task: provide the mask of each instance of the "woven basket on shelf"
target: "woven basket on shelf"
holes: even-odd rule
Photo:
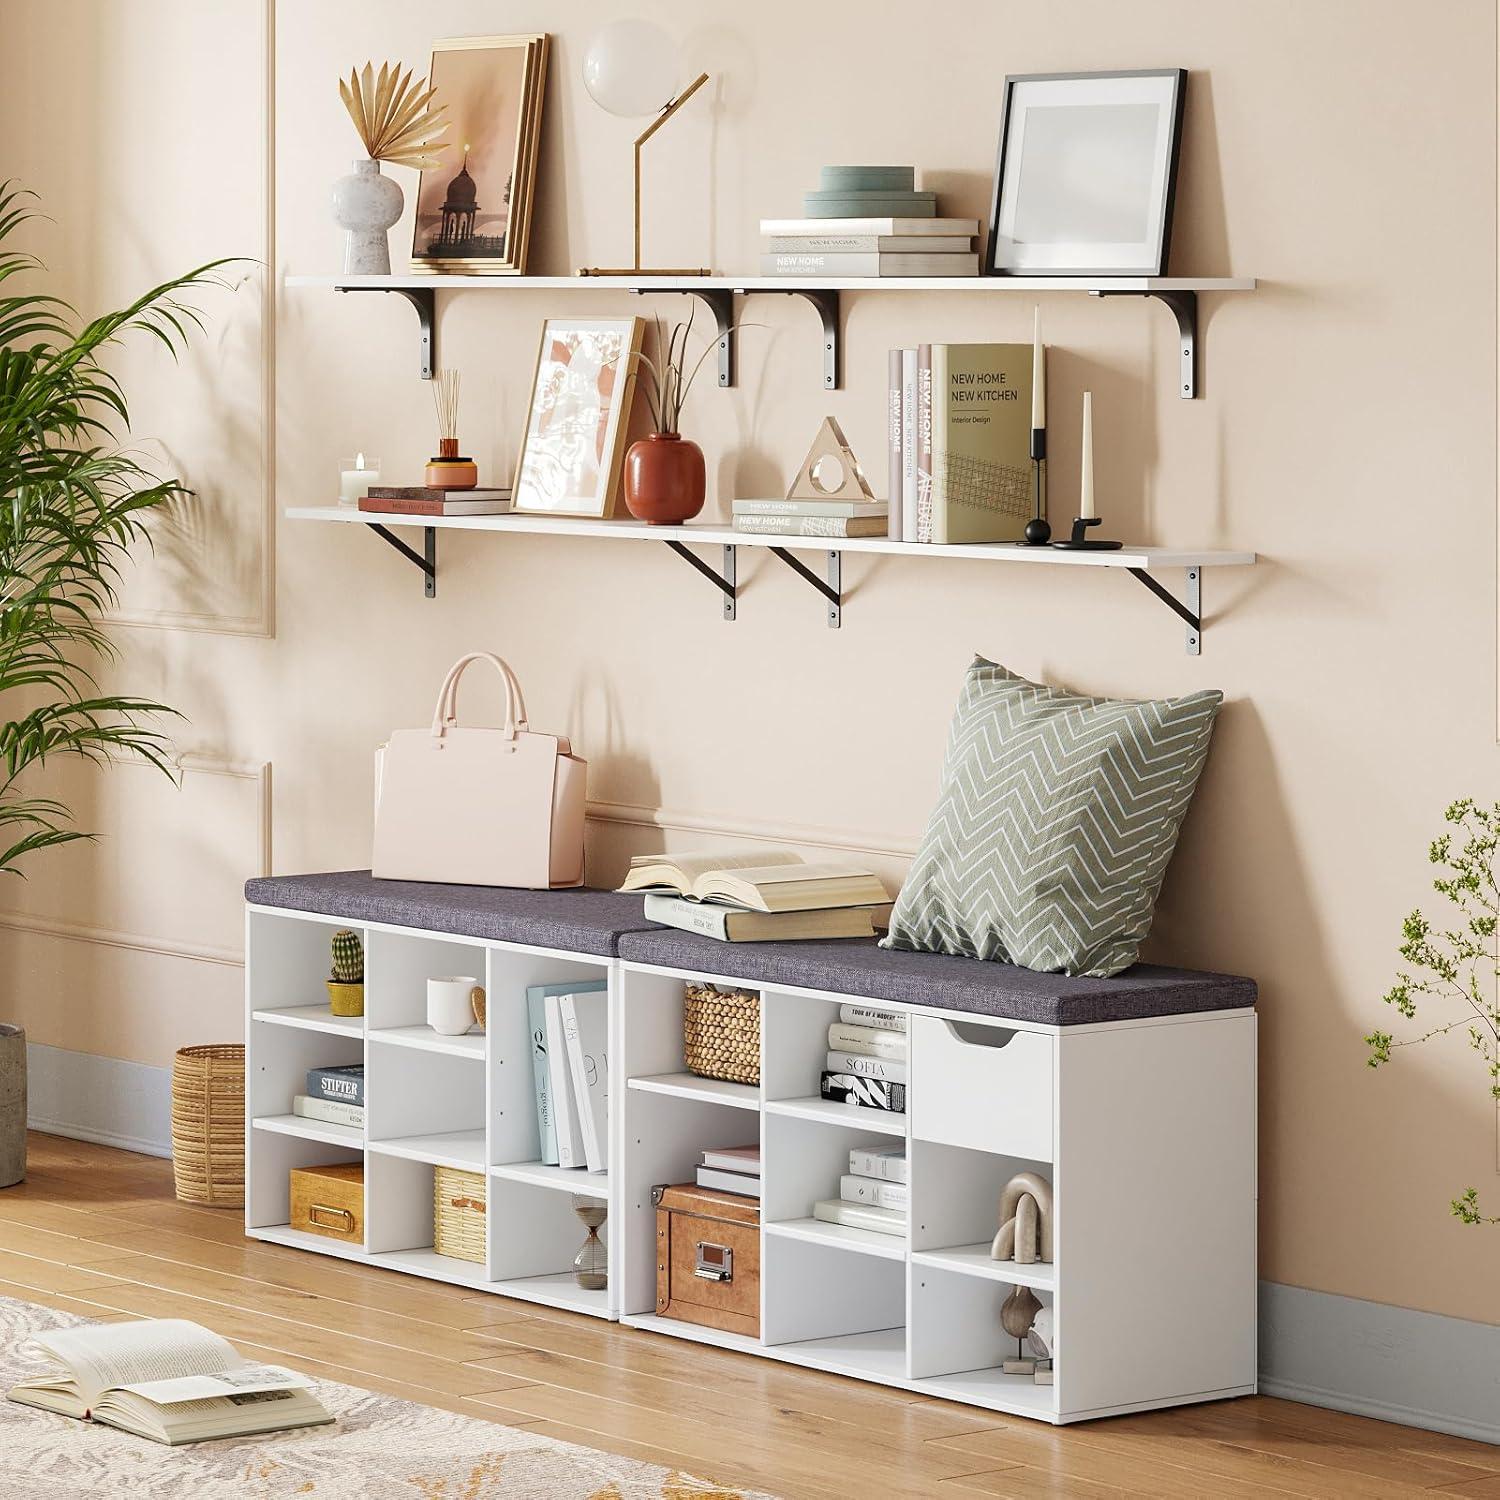
[[[245,1047],[237,1043],[185,1047],[176,1051],[173,1068],[171,1126],[176,1197],[182,1202],[220,1207],[240,1207],[244,1202],[245,1114]]]
[[[486,1179],[482,1174],[446,1167],[436,1167],[434,1171],[434,1251],[439,1254],[474,1262],[484,1262],[486,1255]]]
[[[684,984],[683,1022],[684,1026],[684,1060],[687,1070],[700,1076],[735,1083],[758,1085],[760,1081],[760,995],[750,991],[722,989],[699,981]]]

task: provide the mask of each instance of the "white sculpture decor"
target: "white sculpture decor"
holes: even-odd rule
[[[991,1245],[991,1259],[1021,1264],[1051,1263],[1053,1259],[1053,1198],[1051,1185],[1037,1173],[1026,1170],[1013,1177],[1004,1188],[999,1203],[999,1229]]]
[[[1035,1384],[1050,1385],[1054,1383],[1054,1369],[1057,1345],[1054,1330],[1053,1310],[1051,1306],[1043,1306],[1036,1314],[1026,1337],[1026,1344],[1037,1362],[1033,1373]]]

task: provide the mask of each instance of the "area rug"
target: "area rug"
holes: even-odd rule
[[[756,1492],[729,1490],[676,1471],[512,1428],[320,1380],[314,1392],[336,1418],[336,1424],[280,1434],[169,1448],[102,1425],[76,1421],[2,1399],[15,1381],[36,1373],[48,1363],[29,1343],[35,1334],[88,1321],[45,1307],[0,1297],[0,1496],[5,1500],[213,1500],[282,1500],[301,1496],[317,1500],[774,1500]]]

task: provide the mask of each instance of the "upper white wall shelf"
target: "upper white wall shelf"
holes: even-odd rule
[[[520,514],[468,517],[438,517],[378,514],[341,506],[287,508],[288,519],[362,525],[376,532],[423,571],[427,597],[436,595],[436,530],[564,535],[663,542],[721,590],[725,620],[737,617],[736,549],[743,546],[769,550],[809,583],[826,601],[829,627],[840,626],[842,598],[841,557],[844,552],[862,552],[909,558],[978,560],[997,563],[1116,569],[1129,572],[1185,622],[1188,654],[1201,654],[1201,593],[1203,568],[1255,565],[1255,552],[1219,550],[1128,547],[1113,551],[1074,551],[1010,544],[927,545],[880,538],[822,538],[760,535],[707,524],[664,526],[631,521],[598,521]],[[1186,573],[1187,599],[1181,602],[1152,574],[1181,568]],[[689,543],[717,544],[722,548],[722,569],[717,571],[687,548]],[[419,553],[391,533],[390,526],[423,529],[425,550]],[[791,552],[816,551],[824,553],[825,577],[820,578]]]
[[[1177,321],[1181,356],[1180,395],[1190,399],[1198,394],[1197,354],[1198,294],[1255,290],[1255,278],[1209,277],[1022,277],[834,278],[623,276],[613,277],[410,274],[383,276],[288,276],[287,286],[332,288],[341,292],[372,291],[402,294],[415,306],[420,322],[421,375],[430,379],[434,365],[436,294],[437,290],[621,290],[639,293],[679,293],[698,296],[712,311],[718,332],[719,385],[734,384],[734,295],[776,293],[804,296],[818,310],[823,324],[824,389],[842,385],[841,295],[847,291],[1004,293],[1078,292],[1101,296],[1157,297],[1171,309]]]

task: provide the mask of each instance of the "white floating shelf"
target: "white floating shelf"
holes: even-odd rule
[[[609,1182],[608,1172],[592,1173],[576,1168],[566,1168],[533,1161],[512,1163],[490,1167],[490,1176],[604,1200],[608,1198]]]
[[[758,1111],[760,1107],[759,1090],[755,1087],[705,1078],[687,1072],[630,1078],[628,1086],[632,1089]]]
[[[827,1245],[860,1253],[902,1261],[906,1259],[906,1236],[890,1235],[846,1225],[825,1222],[814,1218],[766,1223],[764,1227],[767,1234]]]
[[[254,1119],[252,1123],[254,1129],[360,1150],[365,1146],[364,1131],[351,1127],[288,1114]]]
[[[262,1009],[252,1013],[252,1020],[259,1022],[342,1035],[359,1036],[364,1032],[364,1016],[335,1016],[326,1005],[306,1006]]]
[[[763,1106],[766,1113],[787,1116],[860,1129],[882,1134],[903,1137],[907,1134],[907,1115],[814,1097],[804,1099],[769,1101]]]
[[[1055,1266],[1050,1263],[1019,1264],[1011,1261],[997,1261],[991,1258],[989,1242],[983,1242],[973,1245],[912,1252],[911,1259],[916,1264],[1022,1285],[1051,1290],[1055,1287]]]
[[[484,1172],[485,1132],[481,1129],[476,1131],[452,1132],[370,1141],[366,1144],[371,1152],[414,1160],[433,1165],[478,1172]]]
[[[444,1035],[425,1025],[372,1029],[369,1033],[370,1041],[405,1046],[440,1053],[482,1060],[485,1054],[485,1034],[481,1032],[461,1034],[456,1036]]]

